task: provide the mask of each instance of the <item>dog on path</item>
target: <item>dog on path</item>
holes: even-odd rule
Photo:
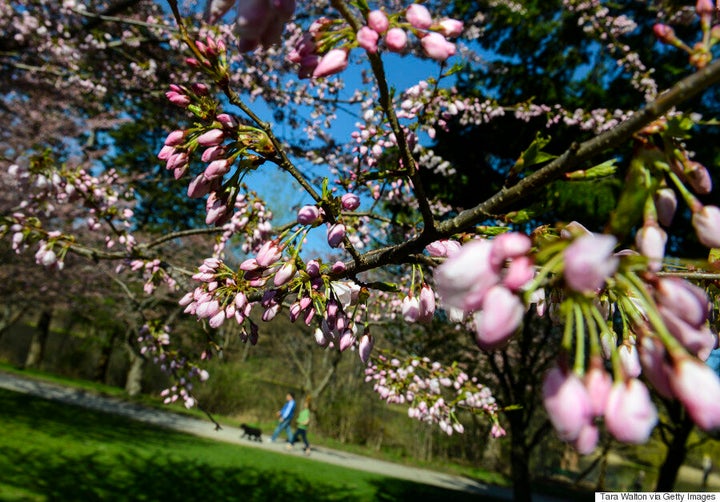
[[[246,437],[250,440],[259,441],[257,442],[262,442],[262,437],[261,439],[262,431],[258,428],[252,427],[245,424],[241,424],[240,427],[243,431],[242,437]]]

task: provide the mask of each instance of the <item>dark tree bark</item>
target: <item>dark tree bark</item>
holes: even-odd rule
[[[49,334],[51,319],[52,321],[52,309],[42,309],[35,333],[33,335],[25,362],[24,367],[27,368],[38,368],[44,359],[46,345]]]
[[[694,424],[680,403],[676,401],[670,402],[665,401],[665,405],[668,412],[669,420],[669,424],[662,424],[663,430],[662,438],[668,448],[666,454],[665,459],[660,469],[655,491],[662,492],[672,492],[674,487],[678,474],[680,468],[684,462],[688,451],[687,440],[694,427]]]

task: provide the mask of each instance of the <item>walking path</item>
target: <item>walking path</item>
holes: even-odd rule
[[[215,430],[215,426],[208,420],[197,419],[166,411],[146,407],[114,398],[102,396],[80,389],[70,388],[0,372],[0,388],[127,417],[146,423],[211,439],[251,447],[297,455],[304,460],[323,462],[397,478],[455,490],[459,490],[486,496],[511,500],[513,495],[511,490],[479,483],[467,478],[410,467],[325,448],[313,447],[311,457],[304,457],[301,447],[291,451],[287,450],[285,442],[271,443],[266,436],[263,442],[250,441],[239,438],[242,432],[239,428],[225,426],[220,430]]]

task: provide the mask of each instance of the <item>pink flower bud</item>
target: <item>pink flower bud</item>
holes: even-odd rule
[[[705,205],[698,211],[694,212],[692,218],[692,222],[699,240],[704,245],[710,248],[720,248],[720,209],[715,206]]]
[[[696,424],[705,431],[710,431],[720,428],[720,379],[711,367],[696,360],[687,357],[675,362],[673,375],[670,379],[671,388],[676,397],[681,401]]]
[[[211,192],[206,202],[206,217],[205,222],[209,225],[215,224],[218,225],[222,224],[226,216],[229,216],[228,212],[227,201],[219,197],[217,192]]]
[[[712,16],[715,11],[715,7],[711,0],[696,0],[696,12],[699,17],[703,17],[707,18]]]
[[[226,318],[225,311],[221,310],[218,312],[209,319],[208,323],[211,328],[217,328],[221,326],[224,322]]]
[[[385,44],[390,51],[395,52],[399,52],[403,51],[407,44],[407,36],[404,30],[400,28],[393,28],[388,30],[385,36]]]
[[[406,322],[411,323],[417,322],[420,316],[420,310],[419,301],[417,298],[410,296],[406,296],[402,301],[401,310],[403,317]]]
[[[219,159],[211,162],[206,168],[203,174],[206,179],[211,180],[219,179],[229,172],[232,164],[228,159]]]
[[[507,267],[506,272],[502,280],[503,285],[514,292],[521,290],[526,284],[532,280],[535,274],[534,264],[531,258],[527,256],[522,256],[512,260]]]
[[[642,370],[641,369],[639,355],[635,345],[628,343],[622,343],[618,349],[618,354],[621,366],[623,369],[625,376],[631,378],[638,378]]]
[[[342,243],[345,237],[346,233],[346,229],[344,225],[339,223],[328,226],[327,235],[328,243],[331,247],[335,248],[339,247]]]
[[[676,38],[674,30],[670,26],[658,23],[653,26],[653,31],[656,37],[660,42],[668,44],[672,44],[675,42]]]
[[[441,63],[456,53],[456,45],[446,40],[444,36],[436,32],[429,33],[421,39],[421,44],[426,54],[431,58]]]
[[[223,141],[225,137],[224,133],[222,129],[211,129],[200,135],[197,139],[198,144],[202,146],[212,146],[219,145]]]
[[[710,306],[705,290],[688,282],[688,281],[678,278],[662,278],[658,280],[655,290],[655,297],[659,305],[672,312],[684,321],[697,328],[700,328],[708,318]]]
[[[186,130],[175,130],[168,134],[164,144],[168,146],[177,146],[182,144],[186,135]]]
[[[198,96],[205,96],[209,94],[209,88],[206,84],[200,83],[193,83],[191,86],[191,91]]]
[[[650,395],[645,385],[635,378],[622,382],[616,382],[611,389],[605,411],[605,422],[607,430],[619,441],[627,443],[640,444],[646,442],[657,422],[658,416],[655,407],[650,399]]]
[[[591,409],[593,416],[602,416],[604,412],[612,385],[612,379],[608,372],[604,369],[601,358],[593,358],[590,364],[590,368],[584,378],[584,384],[590,398]]]
[[[160,151],[157,156],[160,160],[166,160],[172,155],[176,153],[176,148],[172,146],[164,145]],[[67,185],[70,186],[72,185]]]
[[[449,257],[451,256],[461,249],[461,245],[458,241],[450,240],[439,240],[427,245],[425,249],[426,249],[431,256],[438,257]]]
[[[667,240],[667,233],[654,222],[652,223],[646,223],[636,234],[636,245],[640,253],[649,259],[649,268],[653,271],[659,271],[662,267],[662,263],[665,253],[665,248]]]
[[[311,260],[307,262],[306,267],[306,271],[310,277],[316,277],[318,276],[320,272],[320,268],[319,263],[315,260]]]
[[[427,8],[419,4],[412,4],[407,8],[406,15],[407,20],[414,28],[421,29],[428,29],[432,24],[432,17]]]
[[[308,205],[301,207],[297,214],[297,223],[304,225],[314,225],[320,223],[321,221],[320,217],[321,213],[320,208],[314,205]]]
[[[288,261],[280,267],[280,268],[276,273],[273,280],[276,287],[278,287],[283,285],[290,281],[295,275],[296,269],[294,261]]]
[[[282,256],[282,249],[278,245],[276,241],[266,241],[259,250],[256,256],[256,261],[260,267],[267,267],[278,261]]]
[[[709,194],[712,190],[712,178],[707,168],[701,164],[695,161],[688,161],[686,168],[683,172],[689,184],[694,191],[699,194]]]
[[[582,455],[589,455],[593,453],[597,445],[599,438],[599,430],[597,426],[591,423],[590,423],[583,426],[580,431],[577,438],[572,443],[573,447]]]
[[[182,94],[178,92],[172,91],[168,91],[165,95],[170,102],[178,106],[185,108],[191,103],[190,97],[185,94]]]
[[[231,115],[226,113],[221,113],[216,116],[216,119],[220,122],[222,126],[228,129],[233,129],[237,128],[238,124],[237,120]]]
[[[573,372],[566,372],[555,365],[545,376],[542,389],[544,405],[548,413],[549,418],[560,438],[566,441],[574,441],[578,439],[583,428],[592,422],[592,411],[590,398],[579,377]]]
[[[166,162],[166,169],[168,170],[181,169],[188,165],[189,159],[187,152],[183,151],[179,151],[175,150],[177,151],[169,156]]]
[[[368,26],[379,34],[383,34],[388,30],[389,26],[389,21],[387,17],[383,11],[378,10],[374,10],[369,13],[367,18]]]
[[[368,333],[364,333],[359,343],[359,348],[358,353],[361,360],[364,364],[368,363],[374,344],[374,337]]]
[[[331,267],[331,272],[334,273],[341,273],[345,271],[346,267],[345,263],[341,261],[336,261]]]
[[[654,337],[650,336],[642,336],[640,339],[639,351],[641,364],[643,369],[643,375],[660,395],[666,398],[671,398],[673,397],[669,379],[672,369],[668,362],[667,354],[664,346],[661,341]]]
[[[427,284],[423,284],[419,296],[419,316],[418,321],[424,323],[428,323],[432,321],[436,306],[434,291]]]
[[[670,226],[672,222],[677,206],[677,197],[673,189],[669,188],[662,188],[655,191],[654,200],[656,209],[660,223],[665,226]]]
[[[189,184],[187,193],[188,197],[193,198],[198,198],[202,197],[208,193],[213,186],[211,181],[204,177],[204,175],[200,174],[194,179]]]
[[[687,323],[668,309],[664,307],[659,307],[659,311],[666,326],[669,332],[692,354],[705,361],[709,356],[711,351],[715,348],[716,340],[713,334],[707,325],[703,324],[697,328]]]
[[[340,337],[338,347],[341,353],[354,345],[356,339],[354,334],[351,329],[346,329]]]
[[[492,242],[492,250],[490,256],[490,261],[493,266],[499,269],[503,266],[506,260],[526,255],[531,249],[532,243],[529,237],[524,234],[517,232],[507,232],[496,237]]]
[[[494,350],[505,344],[521,324],[525,310],[521,300],[506,288],[498,285],[489,289],[482,302],[482,311],[475,314],[474,321],[476,333],[476,341],[479,347],[484,350]]]
[[[375,54],[377,52],[379,35],[378,32],[367,26],[363,26],[357,33],[356,37],[359,45],[361,47],[371,54]]]
[[[579,237],[565,249],[564,254],[565,261],[564,276],[566,283],[572,290],[585,293],[593,293],[602,288],[608,278],[614,273],[618,265],[618,259],[613,256],[613,250],[616,244],[616,239],[611,235],[593,234]]]
[[[490,255],[492,248],[492,243],[484,239],[477,239],[467,243],[457,252],[436,269],[435,273],[436,285],[438,293],[445,305],[467,311],[476,310],[481,307],[483,297],[490,288],[499,282],[500,277],[490,264]]]
[[[224,157],[226,153],[225,149],[221,145],[216,145],[206,148],[203,152],[201,159],[202,161],[208,163],[213,161],[218,160]]]
[[[312,74],[314,78],[326,77],[343,71],[348,65],[348,52],[342,49],[332,49],[323,56],[320,59]]]
[[[459,20],[450,18],[444,18],[439,22],[437,26],[441,34],[449,38],[454,38],[460,36],[462,33],[464,26],[463,22]]]
[[[341,203],[344,210],[349,211],[353,211],[360,206],[360,198],[356,194],[350,193],[345,193],[341,198]]]

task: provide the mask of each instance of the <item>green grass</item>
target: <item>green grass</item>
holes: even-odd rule
[[[0,389],[0,500],[214,500],[243,500],[253,501],[286,499],[327,501],[402,500],[467,500],[475,498],[471,495],[342,468],[312,460],[207,440],[154,427],[113,415],[82,409]]]

